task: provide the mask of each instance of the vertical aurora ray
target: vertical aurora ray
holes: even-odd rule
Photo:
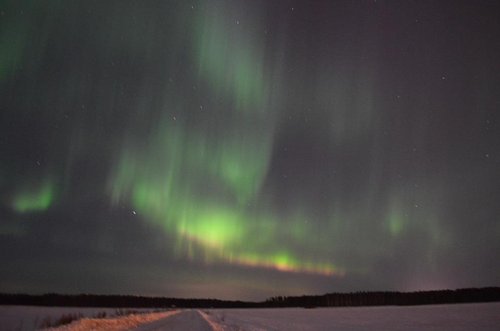
[[[9,6],[6,8],[2,8],[2,16],[5,16],[5,10],[14,12],[15,14],[6,18],[2,18],[0,21],[0,80],[6,78],[18,69],[23,58],[25,48],[29,35],[29,24],[24,16],[24,13],[17,11],[15,6]],[[24,3],[29,5],[31,1],[23,1]]]
[[[37,1],[29,0],[20,0],[18,1],[2,1],[0,4],[0,82],[14,76],[20,69],[27,70],[33,69],[38,60],[33,55],[27,52],[35,50],[37,56],[42,56],[48,36],[48,31],[52,28],[49,17],[55,17],[60,8],[61,0],[50,0],[43,4]],[[38,31],[40,34],[39,39],[35,40],[32,38]],[[32,62],[26,60],[31,58]]]
[[[266,174],[271,154],[276,116],[270,91],[272,71],[266,72],[264,60],[264,47],[261,32],[252,28],[252,24],[258,24],[257,18],[248,11],[245,16],[245,23],[223,12],[231,12],[231,7],[227,2],[228,8],[221,8],[217,5],[207,5],[197,18],[193,34],[194,54],[198,67],[199,80],[209,93],[224,101],[215,111],[222,114],[220,122],[217,126],[232,126],[224,135],[219,137],[210,150],[219,156],[208,161],[210,171],[236,192],[239,203],[246,203],[257,193]]]
[[[198,56],[198,69],[200,78],[208,83],[214,94],[229,100],[237,112],[251,112],[254,118],[258,114],[269,110],[266,102],[269,97],[269,84],[265,77],[265,71],[262,35],[258,30],[252,28],[252,24],[258,24],[255,18],[245,16],[246,21],[240,21],[237,17],[225,15],[217,5],[209,6],[197,20],[194,39],[195,43],[194,48]]]

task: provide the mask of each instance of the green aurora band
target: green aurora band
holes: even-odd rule
[[[114,204],[130,202],[139,215],[143,215],[160,225],[166,232],[177,238],[175,254],[180,258],[188,258],[211,263],[228,263],[288,271],[332,275],[343,275],[345,271],[328,261],[302,257],[298,248],[306,244],[314,229],[302,225],[304,220],[293,220],[290,227],[281,227],[278,219],[269,212],[253,207],[259,203],[258,194],[267,174],[273,143],[273,129],[275,114],[271,112],[273,102],[266,76],[260,43],[257,37],[243,28],[229,36],[224,24],[235,24],[214,10],[210,15],[199,18],[197,26],[194,30],[195,52],[198,56],[198,71],[200,84],[206,85],[217,98],[221,98],[226,106],[216,111],[222,116],[212,118],[195,127],[180,116],[175,116],[167,110],[159,123],[148,136],[147,143],[131,148],[135,142],[125,142],[116,164],[113,178],[108,184]],[[279,232],[294,241],[285,246],[277,243],[276,237]],[[174,112],[182,114],[182,106],[169,106],[181,111]],[[219,127],[224,127],[224,131],[218,132]]]

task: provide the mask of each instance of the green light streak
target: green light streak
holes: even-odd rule
[[[264,71],[263,52],[257,37],[234,22],[234,20],[228,19],[216,10],[212,11],[198,19],[198,25],[195,32],[195,49],[198,55],[199,76],[206,80],[213,89],[216,95],[222,95],[232,101],[238,111],[257,113],[263,110],[263,104],[268,97],[267,89],[263,75]]]
[[[28,38],[27,22],[19,15],[13,14],[17,12],[15,8],[9,8],[8,17],[2,17],[0,20],[0,79],[7,77],[15,72],[20,65]]]
[[[46,182],[34,191],[18,194],[13,200],[12,206],[15,211],[19,213],[23,213],[45,211],[51,206],[54,201],[55,195],[55,188],[53,182]]]
[[[408,211],[404,208],[404,204],[397,198],[393,197],[390,201],[389,208],[385,217],[386,221],[385,222],[386,228],[390,235],[394,238],[401,236],[406,229],[408,221]]]

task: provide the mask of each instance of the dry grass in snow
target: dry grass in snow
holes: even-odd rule
[[[168,311],[166,312],[143,314],[134,314],[117,318],[83,318],[70,324],[55,328],[43,329],[46,331],[84,331],[88,330],[105,331],[112,331],[127,330],[131,328],[134,328],[144,323],[152,322],[162,318],[165,318],[173,315],[179,313],[179,311]]]

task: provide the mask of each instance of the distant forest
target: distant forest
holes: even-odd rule
[[[293,296],[280,296],[272,297],[262,302],[251,302],[210,299],[189,299],[154,297],[131,296],[125,295],[92,295],[88,294],[72,295],[52,294],[38,295],[16,294],[0,294],[0,305],[25,305],[48,306],[85,307],[114,307],[157,308],[261,308],[284,307],[302,307],[306,308],[325,307],[370,306],[397,305],[415,305],[461,303],[491,302],[500,301],[500,287],[489,287],[485,288],[472,288],[452,290],[421,291],[415,292],[365,292],[343,293],[332,293],[321,295]]]

